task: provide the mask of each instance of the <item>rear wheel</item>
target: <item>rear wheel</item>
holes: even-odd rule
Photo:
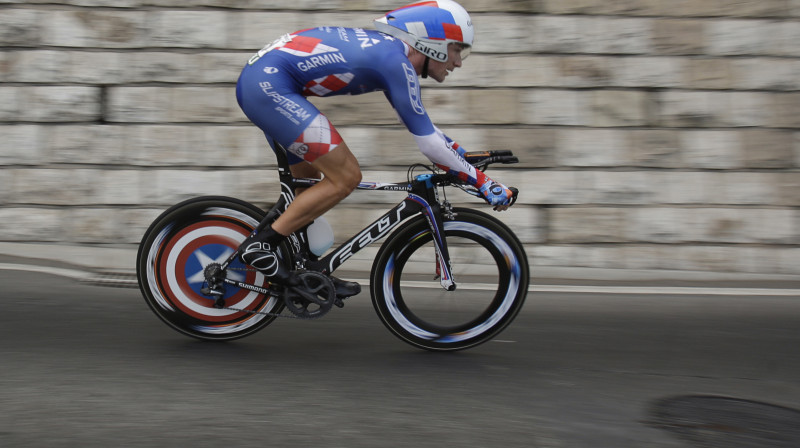
[[[215,299],[200,292],[205,285],[204,270],[210,265],[224,262],[238,247],[258,224],[265,213],[249,203],[226,197],[202,197],[188,200],[172,207],[156,219],[145,234],[139,248],[137,259],[137,274],[140,288],[147,303],[157,316],[175,330],[190,336],[206,340],[230,340],[250,335],[272,322],[276,317],[257,313],[280,313],[284,303],[273,296],[227,285],[224,297],[226,306],[237,310],[214,308]],[[245,266],[237,259],[228,267],[227,277],[268,289],[269,284],[262,274]],[[285,255],[287,251],[283,247],[280,252]]]
[[[445,291],[436,277],[437,258],[432,236],[427,221],[421,217],[405,225],[391,236],[381,248],[372,269],[370,286],[374,306],[383,323],[399,338],[417,347],[438,351],[449,351],[469,348],[492,339],[514,319],[524,303],[529,283],[529,272],[527,258],[522,245],[512,232],[501,222],[483,213],[468,209],[456,209],[456,219],[444,222],[444,231],[450,254],[453,277],[458,286],[455,291]]]

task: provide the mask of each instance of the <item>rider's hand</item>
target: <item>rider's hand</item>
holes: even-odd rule
[[[494,210],[501,211],[506,210],[510,205],[513,195],[512,191],[501,183],[490,181],[484,184],[479,190],[481,194],[488,203],[495,206]]]

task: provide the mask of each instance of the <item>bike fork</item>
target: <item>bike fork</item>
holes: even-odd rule
[[[449,252],[444,231],[444,219],[445,215],[452,215],[452,212],[448,210],[442,210],[442,205],[439,204],[436,188],[430,180],[432,176],[431,174],[417,176],[416,180],[420,182],[425,188],[409,193],[409,199],[418,203],[421,207],[421,213],[426,217],[433,239],[436,255],[436,274],[442,287],[448,291],[454,291],[457,285],[453,277],[450,260]],[[445,207],[450,206],[446,202]]]

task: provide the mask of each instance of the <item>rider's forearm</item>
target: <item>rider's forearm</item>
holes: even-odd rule
[[[448,172],[457,176],[462,180],[474,186],[479,187],[486,183],[489,178],[483,173],[474,167],[462,157],[463,149],[460,150],[457,144],[453,145],[449,145],[443,133],[437,129],[437,132],[426,136],[421,136],[413,135],[422,153],[430,160],[440,168]]]

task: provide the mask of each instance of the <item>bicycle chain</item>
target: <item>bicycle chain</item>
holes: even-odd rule
[[[248,310],[231,307],[224,307],[222,309],[245,313],[248,314],[261,315],[271,317],[276,317],[293,319],[304,320],[316,320],[313,318],[309,318],[296,315],[291,313],[289,314],[274,313],[258,311]],[[228,270],[235,271],[254,272],[258,272],[255,268],[238,268],[228,267],[227,271]]]

